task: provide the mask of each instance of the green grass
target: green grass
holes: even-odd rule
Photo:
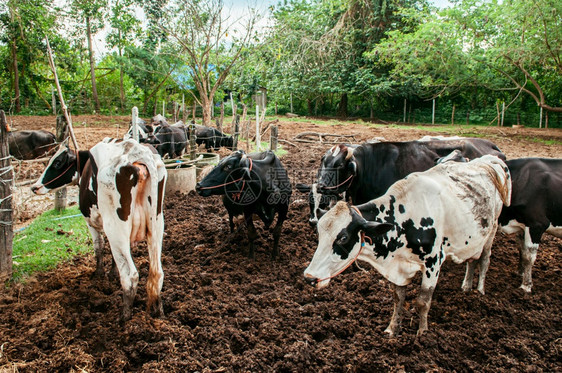
[[[525,137],[525,139],[529,141],[541,143],[547,145],[562,145],[562,141],[553,139],[544,139],[532,137]]]
[[[80,213],[77,207],[72,207],[60,213],[53,210],[47,212],[38,217],[25,229],[15,234],[13,240],[13,281],[23,281],[34,273],[54,269],[58,263],[72,259],[74,256],[93,252],[90,235],[83,217],[79,216],[70,217]]]

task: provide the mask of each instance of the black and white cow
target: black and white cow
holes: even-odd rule
[[[212,195],[225,195],[224,201],[229,215],[231,232],[233,228],[232,217],[243,214],[248,230],[248,236],[250,244],[249,251],[249,256],[255,258],[254,240],[258,237],[253,222],[252,215],[257,214],[263,222],[266,228],[270,227],[277,213],[277,222],[273,230],[274,241],[272,255],[274,259],[279,256],[279,241],[283,223],[287,216],[292,189],[286,170],[277,156],[271,151],[248,155],[240,150],[221,160],[197,185],[196,190],[200,195],[206,197]]]
[[[109,242],[113,258],[117,266],[123,291],[123,321],[131,318],[131,308],[136,294],[139,276],[131,255],[131,244],[144,240],[148,240],[149,268],[149,276],[147,281],[148,311],[157,316],[164,315],[160,294],[163,282],[163,273],[161,263],[161,252],[164,226],[163,203],[167,173],[161,158],[150,147],[140,144],[133,140],[103,141],[88,151],[81,151],[77,154],[66,147],[61,147],[52,158],[41,176],[31,189],[35,194],[43,194],[67,185],[79,183],[79,206],[93,239],[97,265],[95,275],[103,277],[103,231]]]
[[[498,224],[497,220],[504,204],[509,205],[511,190],[510,176],[506,164],[495,156],[488,155],[466,163],[446,162],[424,172],[414,173],[392,185],[383,196],[358,206],[351,206],[341,200],[318,221],[318,246],[310,264],[304,273],[306,281],[318,288],[326,287],[331,279],[341,273],[357,259],[366,261],[394,285],[394,313],[386,332],[392,336],[397,334],[401,320],[406,288],[417,272],[422,272],[422,282],[417,304],[420,317],[418,336],[427,330],[427,316],[442,264],[448,257],[458,264],[470,260],[462,287],[465,292],[471,289],[475,265],[479,263],[479,278],[477,290],[483,294],[486,272],[488,268],[491,248]]]
[[[370,144],[362,144],[354,149],[344,145],[337,145],[328,150],[322,158],[321,165],[318,175],[318,192],[322,194],[340,194],[347,191],[347,197],[355,204],[363,203],[380,196],[395,182],[414,172],[424,171],[434,166],[439,158],[449,155],[452,151],[459,149],[465,158],[474,159],[487,154],[494,155],[505,161],[505,155],[491,142],[487,140],[474,138],[457,140],[414,141],[402,142],[385,142]]]
[[[512,176],[512,195],[511,206],[503,209],[499,219],[501,230],[505,234],[521,233],[519,271],[522,276],[522,283],[520,287],[526,292],[530,292],[532,288],[532,267],[535,261],[542,235],[546,232],[556,236],[562,238],[562,159],[528,158],[510,160],[506,162]]]
[[[23,130],[21,131],[12,131],[8,132],[9,153],[15,158],[22,160],[27,160],[39,158],[48,154],[57,147],[56,137],[53,133],[43,130]]]

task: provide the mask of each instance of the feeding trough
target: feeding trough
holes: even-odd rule
[[[171,160],[165,161],[165,165],[168,176],[165,191],[166,194],[173,193],[177,191],[184,193],[187,193],[195,189],[196,183],[196,166],[191,162],[180,160]]]
[[[199,153],[196,153],[196,159],[194,162],[196,169],[196,175],[198,178],[203,168],[209,165],[215,165],[219,163],[220,158],[219,154],[203,152]]]

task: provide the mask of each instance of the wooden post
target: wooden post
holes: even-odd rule
[[[432,110],[432,125],[436,124],[435,123],[435,103],[436,105],[435,99],[433,99]]]
[[[136,106],[132,108],[132,131],[133,139],[138,142],[139,141],[138,124],[137,126],[138,118],[138,109]]]
[[[178,113],[179,109],[179,105],[177,101],[174,101],[173,104],[174,109],[173,118],[175,124],[177,122],[179,117]]]
[[[260,131],[260,123],[259,106],[256,106],[256,136],[255,134],[256,150],[259,151],[260,151],[261,140]]]
[[[505,106],[505,102],[502,102],[501,120],[501,125],[499,126],[503,127],[504,125]]]
[[[451,124],[454,125],[455,111],[455,109],[456,107],[454,103],[453,106],[452,111]]]
[[[166,104],[165,99],[162,104],[162,115],[165,119],[166,115],[165,111],[166,109]]]
[[[193,122],[195,122],[196,114],[197,103],[194,101],[193,105],[192,118]]]
[[[239,125],[240,121],[240,117],[241,116],[237,115],[235,117],[234,127],[233,140],[233,150],[237,150],[238,148],[239,130],[240,132]]]
[[[64,116],[58,116],[56,122],[56,139],[57,143],[61,143],[65,141],[67,137],[69,128]],[[64,187],[55,191],[54,209],[59,212],[65,210],[67,205],[67,189],[68,188]]]
[[[545,116],[545,129],[548,128],[549,116],[549,111],[546,111]]]
[[[543,109],[544,108],[540,107],[539,125],[539,128],[542,128],[542,123],[543,113]]]
[[[189,134],[190,159],[195,161],[196,156],[197,148],[195,130],[195,124],[190,124],[188,128]]]
[[[13,171],[11,163],[11,158],[9,153],[8,136],[9,129],[4,111],[0,109],[0,281],[4,282],[12,277],[12,254],[13,232],[13,218],[12,199]]]
[[[274,153],[277,149],[278,145],[278,126],[273,126],[271,127],[270,144],[270,150],[274,151]]]

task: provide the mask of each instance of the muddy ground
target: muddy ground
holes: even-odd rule
[[[121,325],[118,321],[122,305],[120,284],[108,280],[94,281],[90,279],[96,264],[91,256],[77,258],[51,272],[37,275],[25,284],[13,284],[0,291],[0,371],[36,372],[42,371],[251,372],[272,371],[276,372],[471,371],[560,371],[562,356],[562,240],[545,234],[534,268],[532,294],[524,294],[518,286],[516,237],[499,235],[494,243],[485,297],[476,292],[464,294],[460,289],[465,267],[448,262],[444,265],[429,314],[429,332],[416,340],[417,316],[412,310],[419,282],[409,286],[403,330],[399,338],[389,340],[383,334],[392,314],[392,295],[387,282],[373,269],[362,263],[347,270],[319,292],[304,283],[302,274],[316,247],[316,235],[307,222],[307,207],[302,195],[295,191],[288,221],[284,226],[280,244],[281,258],[274,262],[270,260],[271,235],[258,224],[260,235],[256,260],[246,258],[247,241],[243,226],[236,234],[229,234],[227,214],[218,197],[202,198],[193,193],[167,196],[165,204],[166,235],[163,246],[163,266],[165,274],[163,293],[165,318],[153,319],[145,313],[148,264],[145,245],[141,244],[132,251],[141,277],[132,320]],[[562,146],[536,140],[562,140],[562,130],[495,128],[461,130],[465,133],[478,131],[496,143],[511,158],[527,156],[562,157]],[[414,139],[431,132],[386,126],[373,128],[358,122],[349,122],[345,126],[282,122],[279,137],[291,141],[296,133],[307,131],[354,134],[358,142],[379,136],[393,141]],[[329,145],[314,144],[296,147],[286,144],[289,153],[281,158],[295,181],[301,182],[311,178],[323,152]],[[90,146],[103,137],[123,134],[128,118],[77,116],[75,120],[79,143]],[[13,126],[18,129],[54,127],[54,118],[15,117]],[[35,202],[36,210],[49,203]],[[108,252],[105,264],[109,270],[110,257]]]

